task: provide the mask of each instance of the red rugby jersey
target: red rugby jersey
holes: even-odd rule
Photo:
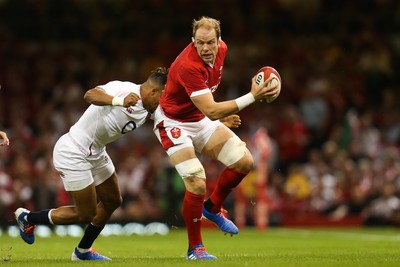
[[[172,64],[169,70],[168,77],[165,89],[159,101],[164,112],[169,118],[184,122],[194,122],[199,121],[206,116],[191,102],[190,96],[197,91],[209,88],[213,93],[217,89],[222,77],[224,60],[227,52],[227,45],[221,40],[213,67],[205,63],[198,55],[193,43],[190,43],[179,55]]]

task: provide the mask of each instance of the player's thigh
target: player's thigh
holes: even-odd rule
[[[93,176],[97,194],[98,198],[102,203],[107,210],[112,211],[120,205],[122,201],[119,187],[114,165],[107,153],[103,151],[103,155],[97,160],[91,162],[93,166],[92,171]],[[103,159],[107,158],[107,160]]]
[[[118,183],[118,179],[116,174],[113,172],[110,177],[100,184],[96,186],[96,190],[98,198],[103,204],[103,205],[108,206],[111,208],[115,208],[121,205],[122,200],[120,190]]]
[[[97,199],[95,185],[93,179],[92,174],[90,170],[74,170],[57,168],[63,183],[65,189],[68,193],[73,201],[76,211],[79,217],[83,218],[87,218],[88,220],[96,214]]]
[[[190,159],[196,158],[196,154],[194,148],[192,147],[183,147],[182,149],[178,150],[172,154],[170,156],[171,163],[175,166],[178,164]]]
[[[219,153],[224,145],[231,137],[235,136],[235,135],[229,128],[222,124],[216,128],[216,129],[210,137],[201,152],[201,154],[211,158],[213,159],[217,159]]]
[[[76,191],[68,191],[69,194],[73,201],[75,208],[77,212],[80,217],[90,216],[94,216],[96,212],[97,200],[95,185],[92,182],[91,184],[84,188]]]
[[[228,167],[239,171],[246,172],[252,169],[253,165],[253,158],[245,143],[234,133],[230,129],[223,125],[220,125],[211,136],[201,152],[202,154],[219,161],[223,164]]]

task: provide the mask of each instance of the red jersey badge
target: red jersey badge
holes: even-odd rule
[[[173,128],[172,128],[170,132],[171,132],[172,137],[176,139],[180,137],[181,135],[181,130],[179,128],[175,127]]]

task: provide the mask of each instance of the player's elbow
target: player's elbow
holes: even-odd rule
[[[85,92],[83,99],[84,97],[84,99],[87,103],[92,104],[93,100],[94,93],[93,90],[95,89],[91,89]]]
[[[211,110],[205,113],[205,114],[209,119],[213,120],[217,120],[222,118],[224,116],[220,116],[222,115],[216,110]]]

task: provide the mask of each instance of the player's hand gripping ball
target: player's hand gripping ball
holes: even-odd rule
[[[281,89],[281,85],[282,83],[281,78],[278,72],[274,68],[269,66],[265,66],[258,71],[256,75],[256,81],[257,85],[259,85],[263,83],[271,76],[273,77],[268,86],[273,86],[277,85],[278,91],[275,95],[267,97],[265,100],[267,103],[271,103],[273,101],[279,96]]]

